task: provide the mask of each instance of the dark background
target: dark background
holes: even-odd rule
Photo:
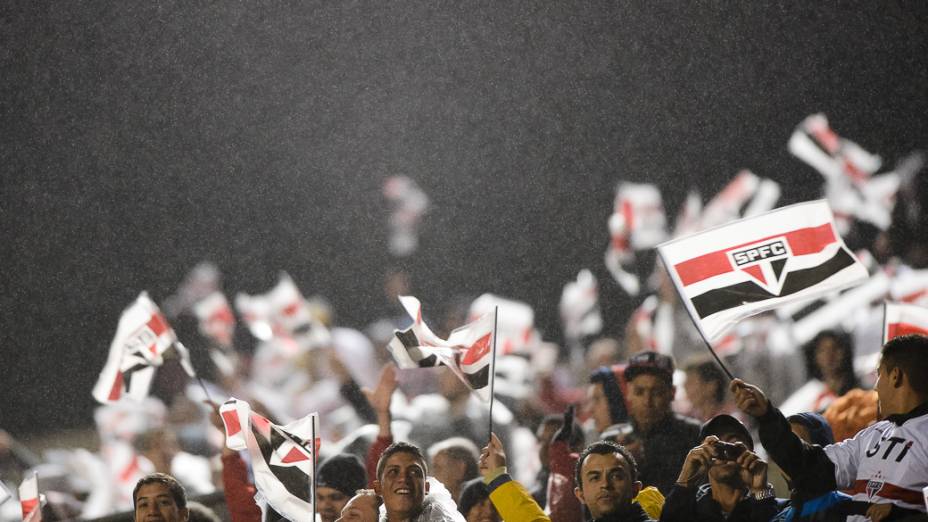
[[[412,273],[416,295],[432,310],[454,294],[491,291],[531,302],[547,339],[558,340],[557,303],[562,285],[587,266],[599,275],[610,329],[616,330],[632,303],[621,297],[602,265],[614,186],[619,179],[654,181],[664,189],[667,206],[673,212],[690,186],[709,198],[741,167],[783,183],[785,203],[817,197],[822,178],[785,151],[793,127],[811,112],[826,112],[835,130],[883,156],[888,166],[928,141],[928,8],[921,2],[796,3],[788,6],[755,2],[335,2],[245,3],[231,2],[4,2],[0,9],[0,120],[3,238],[0,343],[0,426],[18,434],[91,424],[91,389],[102,366],[121,310],[145,288],[159,301],[172,294],[188,269],[203,259],[219,264],[227,293],[265,291],[285,268],[307,294],[321,293],[333,301],[340,323],[360,327],[383,312],[382,280],[385,267],[397,264],[387,253],[382,183],[387,175],[404,174],[415,178],[432,199],[418,255],[398,264]]]

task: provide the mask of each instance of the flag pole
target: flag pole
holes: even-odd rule
[[[710,344],[707,339],[703,335],[703,339],[706,344],[706,346],[720,367],[728,377],[731,381],[735,379],[733,375],[717,354]]]
[[[493,337],[491,354],[490,377],[490,394],[489,417],[489,428],[488,441],[492,439],[493,427],[493,409],[494,401],[495,373],[496,352],[497,340],[498,312],[498,306],[494,306],[494,318]]]
[[[312,507],[312,515],[311,522],[315,522],[317,509],[316,502],[316,493],[315,486],[317,470],[316,469],[317,462],[316,449],[316,433],[315,431],[316,417],[313,417],[311,421],[311,432],[312,436],[311,440],[312,454],[312,467],[313,471],[310,480]]]

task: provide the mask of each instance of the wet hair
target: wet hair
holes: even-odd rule
[[[389,457],[397,453],[407,453],[413,455],[419,462],[423,468],[424,475],[428,475],[428,468],[426,460],[418,446],[404,442],[394,442],[385,449],[377,463],[376,472],[376,477],[379,481],[382,477],[383,470]]]
[[[162,473],[152,473],[140,479],[137,483],[133,491],[133,509],[136,509],[136,502],[138,493],[141,488],[146,485],[156,483],[165,485],[168,489],[175,503],[179,509],[185,509],[187,506],[186,492],[182,485],[172,476]]]
[[[611,441],[597,441],[586,447],[580,455],[575,466],[575,483],[576,487],[582,487],[581,469],[584,462],[589,455],[594,454],[601,455],[618,454],[622,456],[628,464],[632,482],[638,480],[638,468],[637,463],[629,451],[623,446]]]
[[[465,464],[465,480],[469,480],[479,475],[479,469],[478,464],[480,453],[475,444],[470,440],[463,437],[452,437],[436,443],[428,448],[427,453],[430,462],[434,463],[434,459],[441,453],[447,453],[449,457]]]
[[[852,340],[849,334],[835,330],[823,330],[803,347],[808,376],[822,381],[823,376],[816,362],[815,358],[818,345],[825,339],[831,339],[841,351],[841,359],[838,372],[843,376],[843,389],[833,391],[840,396],[858,386],[858,381],[853,366],[854,349]]]
[[[716,362],[710,359],[700,357],[689,362],[684,369],[685,373],[695,373],[702,382],[713,382],[717,384],[715,392],[715,400],[718,404],[724,402],[729,380],[720,368]]]
[[[910,334],[893,338],[885,344],[882,350],[881,364],[887,372],[892,369],[898,368],[907,376],[910,387],[918,394],[924,396],[928,395],[928,360],[926,356],[928,352],[928,336],[916,334]]]
[[[192,501],[187,504],[188,512],[189,510],[188,522],[221,522],[220,517],[210,508],[198,502]]]

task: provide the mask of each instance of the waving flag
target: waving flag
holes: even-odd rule
[[[306,300],[290,276],[286,272],[281,272],[276,286],[265,294],[251,295],[241,293],[236,296],[235,305],[252,334],[258,339],[266,341],[276,337],[290,337],[305,347],[314,348],[322,346],[330,342],[330,336],[327,328],[315,319]]]
[[[891,339],[902,335],[915,334],[928,335],[928,308],[906,304],[896,303],[886,303],[884,317],[884,331],[883,342],[884,344]]]
[[[844,177],[853,183],[861,184],[880,168],[882,162],[879,156],[871,154],[855,143],[840,136],[831,129],[827,118],[824,114],[818,113],[807,117],[796,129],[789,140],[788,148],[791,153],[816,169],[830,182]]]
[[[653,248],[667,237],[665,212],[660,191],[656,185],[622,182],[617,186],[613,213],[610,217],[608,223],[611,239],[609,247],[604,256],[606,267],[624,290],[631,295],[637,295],[640,290],[640,283],[630,266],[635,262],[635,251]]]
[[[115,336],[111,344],[108,359],[93,390],[93,397],[101,403],[116,402],[126,394],[137,401],[144,399],[148,394],[155,368],[162,364],[164,354],[178,343],[174,332],[157,306],[148,296],[147,292],[142,292],[133,304],[124,311],[120,318]],[[192,368],[189,364],[189,356],[185,358],[186,350],[181,347],[176,349],[188,374],[192,374]]]
[[[40,495],[38,489],[37,474],[33,472],[31,476],[25,478],[19,487],[19,494],[22,512],[22,520],[25,522],[40,522],[42,518],[41,508],[44,503],[44,495]]]
[[[401,303],[414,320],[414,324],[404,331],[395,331],[393,340],[389,343],[389,348],[398,366],[403,369],[434,367],[442,365],[446,366],[483,400],[490,400],[491,385],[494,373],[493,357],[495,314],[485,314],[475,321],[453,331],[447,340],[442,340],[431,331],[422,319],[420,302],[413,296],[400,296]]]
[[[497,352],[501,355],[508,355],[514,353],[531,353],[541,342],[539,333],[534,326],[534,311],[528,303],[505,298],[486,292],[471,303],[468,313],[468,321],[473,322],[487,314],[498,316],[498,322],[496,327],[497,343]]]
[[[598,300],[598,290],[596,278],[589,269],[584,269],[579,272],[576,281],[572,281],[566,284],[563,290],[559,306],[562,323],[566,338],[578,340],[585,336],[594,335],[602,330],[603,323]]]
[[[847,248],[835,230],[830,209],[823,200],[789,206],[758,216],[741,220],[694,235],[664,243],[658,247],[659,253],[690,313],[707,341],[714,344],[739,320],[784,304],[812,298],[859,283],[867,278],[867,271]]]
[[[275,425],[262,416],[252,412],[248,403],[231,397],[220,407],[220,415],[225,425],[227,448],[238,451],[247,450],[250,454],[256,487],[272,508],[290,520],[312,520],[314,511],[312,503],[314,498],[316,454],[319,448],[319,426],[318,415],[314,413],[284,426]]]

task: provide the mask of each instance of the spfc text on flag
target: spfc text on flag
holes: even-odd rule
[[[809,299],[862,282],[868,277],[867,270],[846,247],[835,229],[830,209],[825,201],[813,201],[781,208],[758,216],[737,221],[690,236],[670,241],[659,246],[659,253],[691,315],[707,340],[712,344],[722,338],[726,331],[741,319],[789,303]]]

